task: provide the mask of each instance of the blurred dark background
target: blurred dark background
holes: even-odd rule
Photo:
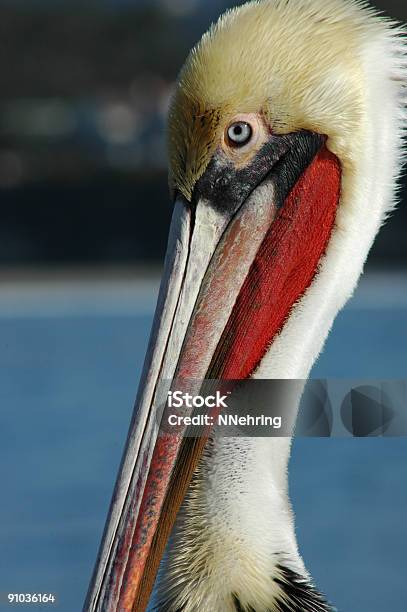
[[[0,265],[1,269],[36,265],[50,267],[63,265],[152,264],[160,262],[164,252],[171,209],[167,193],[165,135],[165,117],[174,79],[190,48],[212,21],[226,8],[241,3],[222,0],[47,0],[3,0],[0,4]],[[380,235],[369,262],[377,266],[404,266],[407,261],[407,244],[404,235],[407,219],[407,207],[401,205]],[[383,0],[376,4],[395,18],[407,20],[407,6],[404,2]],[[404,178],[402,200],[406,197]]]

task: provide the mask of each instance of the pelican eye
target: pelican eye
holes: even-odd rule
[[[230,125],[227,131],[229,141],[232,146],[236,146],[238,147],[246,145],[250,140],[252,136],[253,132],[251,125],[249,123],[242,121],[238,121],[240,122],[235,122]]]

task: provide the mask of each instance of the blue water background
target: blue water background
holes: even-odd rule
[[[56,592],[59,612],[79,612],[94,563],[127,430],[152,319],[156,282],[144,282],[128,284],[102,284],[89,291],[89,285],[9,286],[0,299],[0,425],[1,447],[0,475],[2,486],[0,510],[0,592]],[[407,538],[407,439],[296,439],[289,473],[300,549],[316,583],[342,612],[395,612],[407,610],[406,552]],[[324,352],[314,369],[313,376],[405,378],[407,350],[407,285],[405,276],[373,275],[339,316]],[[33,606],[28,609],[52,609],[48,606]]]

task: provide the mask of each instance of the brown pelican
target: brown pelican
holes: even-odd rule
[[[180,74],[169,114],[169,177],[174,209],[163,280],[135,411],[105,533],[85,610],[145,611],[156,581],[155,609],[167,612],[292,611],[321,611],[331,609],[313,585],[298,551],[287,489],[288,438],[218,438],[214,432],[200,438],[158,434],[158,381],[180,379],[306,378],[323,345],[335,317],[354,290],[375,235],[394,204],[394,186],[400,170],[406,65],[405,46],[400,29],[359,0],[258,0],[227,12],[192,50]]]

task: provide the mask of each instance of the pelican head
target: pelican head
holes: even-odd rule
[[[160,577],[155,596],[156,609],[168,612],[328,610],[328,605],[313,586],[297,549],[287,489],[287,467],[290,439],[221,439],[213,431],[198,439],[178,434],[157,434],[160,409],[159,381],[185,380],[264,378],[305,379],[321,349],[336,315],[353,292],[373,240],[394,203],[394,186],[401,167],[401,140],[404,117],[405,45],[398,27],[358,0],[257,0],[225,13],[191,52],[179,77],[169,113],[169,184],[174,207],[163,280],[136,407],[100,553],[86,605],[86,610],[145,610],[161,563]]]

